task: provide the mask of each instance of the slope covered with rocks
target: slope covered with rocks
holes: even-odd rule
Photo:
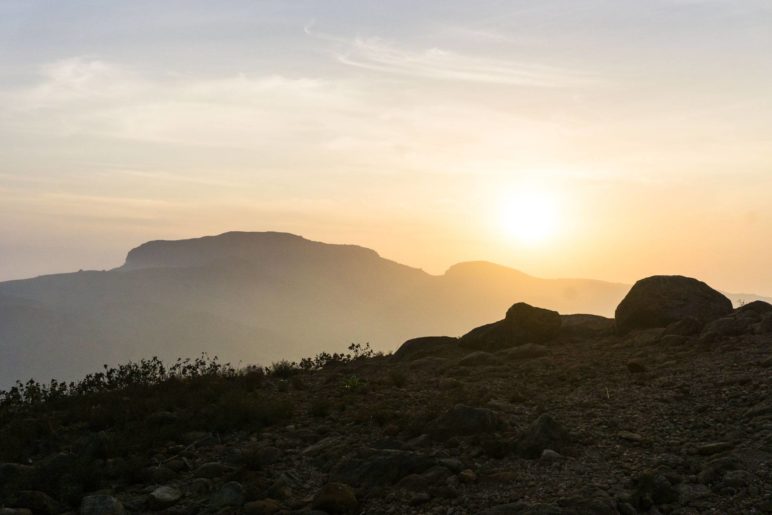
[[[0,514],[31,513],[239,513],[506,514],[772,513],[772,306],[758,301],[733,310],[719,294],[699,281],[665,277],[640,281],[620,306],[622,328],[610,319],[585,315],[565,315],[516,303],[500,321],[472,330],[462,338],[434,337],[409,340],[394,355],[381,356],[355,346],[349,355],[321,355],[298,364],[284,363],[238,371],[202,360],[167,369],[153,360],[61,389],[27,387],[3,394],[0,422]]]

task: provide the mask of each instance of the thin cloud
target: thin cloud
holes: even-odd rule
[[[435,47],[422,50],[409,50],[377,37],[371,38],[358,38],[348,41],[344,39],[312,31],[314,24],[312,21],[303,28],[307,35],[334,43],[338,48],[332,52],[337,61],[348,66],[389,74],[429,79],[506,85],[528,87],[561,88],[579,87],[596,85],[602,81],[596,75],[546,65],[508,60],[487,58],[459,53]]]

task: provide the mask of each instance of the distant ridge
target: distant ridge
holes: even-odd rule
[[[369,342],[375,348],[390,351],[410,337],[436,334],[459,335],[466,329],[495,318],[518,300],[564,313],[588,313],[610,316],[630,285],[583,279],[542,279],[507,267],[483,261],[458,263],[439,276],[380,257],[376,251],[359,246],[322,243],[282,232],[229,232],[215,236],[173,241],[151,241],[130,250],[123,265],[113,270],[66,273],[0,283],[0,389],[23,377],[72,379],[102,366],[156,355],[168,361],[205,352],[233,362],[268,364],[283,358],[294,359],[324,351],[343,351],[351,342]],[[745,295],[738,297],[748,302],[760,297]]]
[[[365,259],[373,259],[381,257],[374,250],[359,246],[330,244],[313,241],[291,233],[275,232],[241,232],[233,231],[214,236],[180,240],[159,240],[147,242],[129,251],[125,263],[120,269],[129,270],[142,268],[199,266],[227,258],[240,258],[255,261],[295,256],[300,251],[316,252],[315,259],[331,259],[354,256]]]

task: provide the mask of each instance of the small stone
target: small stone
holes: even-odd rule
[[[464,468],[463,464],[460,459],[454,458],[446,458],[438,460],[438,464],[445,467],[451,471],[455,473],[460,472]]]
[[[425,492],[421,492],[414,495],[410,500],[410,506],[418,506],[426,503],[431,501],[431,495]]]
[[[80,515],[124,515],[125,511],[123,506],[120,501],[113,497],[108,495],[92,495],[83,498],[80,509]]]
[[[181,499],[182,493],[177,489],[170,486],[161,486],[152,491],[149,496],[151,505],[160,509],[174,505]]]
[[[218,492],[212,497],[211,504],[215,507],[220,508],[230,506],[240,506],[244,504],[245,494],[244,487],[238,482],[233,481],[224,484]]]
[[[259,500],[246,503],[243,507],[243,512],[247,515],[272,515],[278,512],[282,509],[282,505],[276,500],[268,498],[268,499]]]
[[[333,482],[325,485],[317,492],[312,501],[312,507],[333,514],[351,513],[357,510],[359,504],[353,489],[345,483]]]
[[[211,480],[204,478],[195,478],[190,482],[188,486],[188,490],[189,494],[195,495],[199,495],[208,493],[212,491],[212,484]]]
[[[639,443],[643,441],[643,437],[639,434],[627,431],[621,431],[617,433],[619,438],[629,441]]]
[[[458,475],[461,482],[466,483],[474,483],[477,479],[477,475],[473,470],[469,469],[463,469]]]
[[[696,448],[696,452],[701,455],[706,456],[716,454],[730,450],[734,447],[733,444],[726,442],[715,442],[701,445]]]
[[[202,465],[194,471],[194,477],[212,479],[221,477],[233,471],[232,468],[224,464],[217,462],[210,462]]]
[[[546,462],[554,462],[562,460],[565,457],[559,453],[551,449],[544,449],[541,455],[540,460]]]
[[[523,457],[534,459],[540,457],[544,449],[551,449],[559,452],[564,449],[571,440],[569,432],[559,423],[548,414],[542,414],[537,420],[530,425],[522,435],[517,445],[518,451]]]
[[[292,488],[290,486],[284,479],[279,478],[271,484],[268,490],[268,494],[270,497],[282,500],[287,500],[291,498],[293,494]]]

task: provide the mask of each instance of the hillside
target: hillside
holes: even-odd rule
[[[0,283],[0,387],[7,387],[17,379],[74,379],[102,366],[155,355],[167,360],[207,353],[234,363],[270,363],[283,358],[296,359],[323,351],[343,351],[351,342],[370,343],[374,349],[390,351],[415,334],[461,334],[469,328],[495,318],[516,300],[566,312],[610,315],[630,286],[584,279],[540,279],[506,267],[483,262],[461,263],[439,277],[380,257],[375,251],[356,246],[323,244],[285,233],[231,233],[189,240],[148,242],[129,252],[124,266],[108,271],[85,271]]]
[[[78,510],[85,515],[129,513],[222,514],[420,514],[483,515],[678,514],[772,513],[772,305],[758,302],[734,310],[726,297],[693,279],[667,277],[638,282],[616,312],[629,324],[621,336],[613,319],[565,316],[518,302],[500,321],[471,330],[461,338],[421,338],[404,343],[394,355],[378,355],[363,347],[353,347],[347,355],[320,355],[308,361],[237,371],[206,360],[164,369],[155,359],[88,377],[70,388],[39,389],[38,385],[0,395],[0,508],[3,514],[56,513]]]

